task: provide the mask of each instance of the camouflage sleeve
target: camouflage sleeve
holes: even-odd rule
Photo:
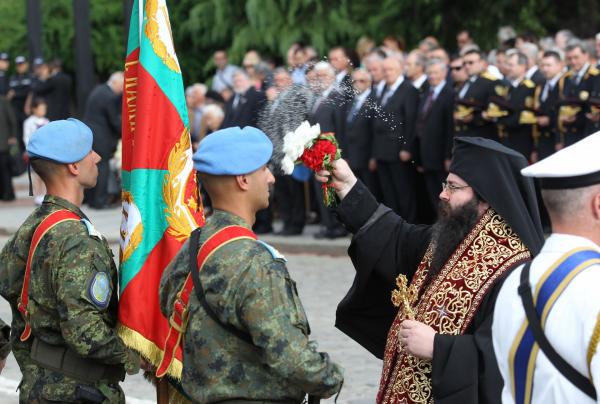
[[[299,386],[307,393],[322,397],[329,397],[340,390],[343,379],[342,369],[331,361],[326,353],[317,352],[315,346],[308,341],[308,323],[294,283],[289,277],[282,261],[269,259],[266,263],[263,255],[252,258],[246,280],[242,281],[236,297],[242,323],[250,334],[256,346],[262,349],[265,362],[284,378]]]
[[[159,291],[159,302],[162,313],[165,317],[169,318],[172,312],[173,304],[178,293],[183,286],[183,284],[189,272],[189,240],[184,243],[184,244],[172,261],[168,265],[163,272],[161,279]]]
[[[10,352],[11,348],[10,339],[10,328],[4,321],[0,319],[0,360],[6,358]]]
[[[112,280],[110,276],[105,276],[100,279],[105,283],[101,289],[106,291],[108,300],[91,298],[89,290],[92,281],[98,273],[110,274],[110,262],[106,262],[106,254],[99,253],[100,244],[86,234],[78,237],[70,237],[61,245],[59,262],[53,273],[53,287],[56,292],[58,314],[63,337],[69,347],[83,357],[91,358],[107,364],[128,364],[128,350],[113,328],[106,322],[104,313],[110,306],[109,301],[115,298],[116,285],[112,285]]]

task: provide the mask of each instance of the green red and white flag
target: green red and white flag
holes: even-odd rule
[[[193,165],[187,112],[181,71],[174,48],[167,7],[165,0],[135,0],[132,11],[124,73],[122,141],[122,192],[123,214],[121,228],[119,326],[117,330],[127,345],[139,352],[156,367],[163,357],[163,345],[169,331],[168,319],[162,315],[159,305],[159,283],[164,269],[180,249],[193,229],[204,224],[203,210],[198,195]],[[166,374],[179,380],[182,368],[182,354],[179,348]]]

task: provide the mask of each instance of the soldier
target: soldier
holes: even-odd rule
[[[7,97],[11,102],[17,122],[18,135],[17,137],[22,150],[24,150],[24,145],[22,139],[22,128],[24,120],[26,119],[28,114],[25,110],[25,106],[27,98],[31,89],[32,81],[32,77],[29,72],[29,65],[26,58],[20,54],[19,56],[15,57],[15,67],[16,73],[10,77],[9,84],[9,90],[7,94]]]
[[[561,404],[566,403],[590,404],[599,402],[596,397],[600,387],[600,358],[598,348],[600,332],[600,300],[597,287],[600,280],[600,166],[597,154],[600,144],[600,131],[520,171],[524,176],[536,178],[541,188],[541,195],[551,217],[552,233],[546,240],[541,250],[531,262],[514,268],[506,278],[498,294],[493,316],[492,335],[495,354],[504,382],[501,403]]]
[[[8,91],[8,70],[10,65],[10,61],[8,53],[4,52],[0,52],[0,96],[5,96]]]
[[[544,75],[546,82],[536,90],[536,103],[539,107],[540,112],[537,118],[537,126],[539,131],[539,135],[536,141],[536,156],[532,160],[534,161],[543,159],[551,155],[556,149],[557,144],[565,142],[560,139],[557,124],[558,102],[564,90],[564,82],[565,80],[563,70],[564,65],[560,54],[555,51],[546,51],[543,55],[541,63],[541,70]]]
[[[184,324],[182,386],[185,392],[195,403],[255,403],[272,402],[301,403],[306,393],[319,397],[328,397],[340,391],[343,379],[340,367],[331,361],[326,353],[318,352],[314,342],[309,341],[310,328],[294,282],[287,271],[284,257],[272,247],[258,240],[251,229],[257,211],[268,206],[268,188],[275,180],[266,165],[272,155],[272,144],[263,132],[253,127],[232,127],[215,132],[203,140],[193,158],[195,168],[213,203],[214,211],[200,232],[196,230],[164,272],[161,280],[160,293],[161,310],[172,324]],[[192,285],[190,276],[197,277]],[[170,333],[179,332],[175,326]]]
[[[582,139],[589,134],[595,131],[596,122],[590,118],[589,114],[590,110],[587,102],[590,96],[594,96],[596,83],[599,79],[600,71],[590,64],[589,59],[589,55],[582,43],[576,42],[567,46],[566,51],[566,57],[570,70],[567,74],[565,84],[563,104],[559,112],[559,124],[564,134],[564,145],[567,146],[573,144]]]
[[[115,403],[124,402],[124,395],[118,384],[127,372],[133,375],[139,368],[139,357],[126,347],[114,329],[117,319],[117,271],[107,241],[93,226],[80,208],[84,189],[95,186],[99,157],[92,149],[92,132],[86,125],[75,119],[55,121],[37,130],[30,139],[27,148],[31,166],[46,184],[47,194],[42,205],[32,213],[5,246],[0,255],[0,294],[10,303],[12,311],[12,349],[23,375],[20,387],[20,402],[70,402]]]
[[[525,78],[525,74],[528,61],[527,56],[520,52],[512,53],[508,58],[509,74],[510,85],[508,91],[508,104],[510,108],[508,115],[497,119],[498,125],[502,128],[501,137],[501,142],[506,146],[523,154],[525,158],[530,159],[533,148],[533,126],[537,121],[533,112],[534,102],[535,84],[530,80]]]
[[[457,109],[454,115],[455,123],[456,136],[478,136],[494,140],[498,140],[498,135],[496,126],[493,122],[483,119],[482,112],[488,106],[490,97],[494,94],[494,88],[497,84],[497,79],[485,70],[485,65],[482,53],[479,50],[473,49],[466,52],[463,56],[463,63],[469,77],[458,92]]]

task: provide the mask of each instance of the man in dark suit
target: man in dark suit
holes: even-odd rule
[[[50,121],[66,119],[70,116],[70,104],[72,85],[72,81],[71,77],[62,71],[62,63],[59,59],[55,59],[50,64],[50,76],[39,82],[34,86],[33,91],[36,96],[43,97],[46,101],[48,106],[47,117]]]
[[[600,79],[600,71],[595,67],[590,64],[589,55],[582,43],[576,42],[568,45],[566,49],[566,59],[570,69],[566,76],[565,84],[563,105],[576,108],[579,111],[574,115],[570,114],[560,113],[562,108],[559,111],[559,124],[564,133],[564,146],[568,146],[577,142],[595,131],[597,124],[589,113],[591,109],[586,102],[590,97],[595,95],[596,82]]]
[[[541,85],[545,83],[545,79],[543,74],[538,65],[539,50],[538,46],[529,42],[525,42],[519,46],[519,51],[527,57],[527,70],[525,74],[525,79],[531,80],[536,86]]]
[[[391,208],[411,223],[416,217],[416,202],[413,194],[415,170],[412,161],[414,155],[415,127],[419,97],[418,92],[409,80],[405,80],[404,75],[403,59],[401,54],[394,54],[383,61],[386,84],[380,103],[382,112],[374,121],[374,135],[372,153],[376,162],[378,177],[382,191],[384,204]]]
[[[535,146],[535,154],[531,160],[538,161],[547,157],[554,153],[560,141],[559,133],[557,124],[558,112],[558,103],[564,89],[564,82],[565,80],[563,71],[564,65],[560,54],[554,51],[546,51],[543,55],[541,63],[541,70],[544,75],[546,81],[536,90],[536,103],[540,112],[537,117],[537,122],[538,134]]]
[[[262,92],[256,90],[252,85],[250,78],[244,70],[238,69],[233,73],[232,80],[234,95],[225,103],[225,116],[221,128],[225,128],[238,126],[242,128],[246,126],[250,126],[257,127],[261,110],[266,106],[267,102],[266,95]],[[253,229],[256,234],[265,234],[273,231],[272,224],[273,217],[271,205],[268,207],[257,212],[256,219]]]
[[[458,98],[456,103],[457,109],[455,113],[456,132],[456,136],[475,136],[482,137],[494,140],[498,140],[498,135],[496,125],[492,122],[483,118],[482,113],[488,106],[490,98],[494,93],[494,87],[498,84],[498,80],[486,71],[482,53],[478,50],[473,49],[466,52],[463,56],[463,62],[469,78],[463,85],[458,93]],[[471,113],[463,113],[464,110]]]
[[[497,118],[498,125],[501,129],[501,143],[508,147],[521,153],[526,159],[530,160],[533,149],[533,129],[537,121],[533,112],[534,106],[534,97],[536,86],[531,80],[525,78],[525,73],[527,70],[527,56],[520,52],[516,52],[509,55],[507,60],[509,72],[508,78],[509,82],[507,100],[509,108],[508,115]]]
[[[264,93],[258,91],[253,87],[247,74],[242,70],[237,70],[233,75],[233,83],[234,95],[229,99],[225,105],[225,117],[221,128],[238,126],[242,128],[246,126],[257,126],[258,119],[260,111],[266,105],[266,97]]]
[[[346,147],[343,151],[343,156],[348,162],[353,171],[357,176],[370,190],[374,189],[376,179],[375,172],[371,170],[369,166],[373,137],[373,121],[375,116],[376,100],[371,87],[372,82],[370,74],[365,69],[356,69],[352,75],[352,79],[355,95],[352,101],[346,104],[346,126],[345,131]]]
[[[322,132],[334,132],[343,154],[347,145],[344,132],[345,118],[345,101],[344,97],[336,85],[334,68],[328,62],[319,62],[314,66],[313,71],[309,76],[309,86],[318,94],[308,119],[312,126],[318,123]],[[347,233],[336,217],[324,204],[322,200],[322,196],[321,183],[317,182],[313,180],[313,188],[317,196],[322,228],[315,236],[317,238],[336,238],[345,236]]]
[[[418,91],[420,100],[428,93],[429,85],[425,71],[425,65],[427,61],[425,54],[424,54],[418,50],[413,50],[408,54],[405,65],[406,77],[411,81],[413,85]]]
[[[452,87],[445,79],[447,75],[447,66],[441,59],[433,59],[427,62],[426,70],[429,84],[429,91],[419,104],[416,128],[418,153],[416,157],[419,171],[423,174],[430,208],[437,211],[439,195],[442,190],[442,182],[446,179],[450,162],[453,144],[454,128],[453,116],[454,106],[454,92]]]
[[[106,83],[97,85],[90,94],[86,103],[84,122],[92,129],[93,137],[93,149],[102,158],[98,165],[98,177],[96,186],[86,192],[86,201],[92,209],[105,209],[110,207],[108,188],[110,172],[109,161],[114,154],[121,135],[121,95],[123,91],[123,84],[124,80],[122,72],[114,72]]]
[[[328,55],[330,64],[334,68],[336,76],[335,77],[335,81],[338,87],[343,91],[351,90],[351,78],[352,64],[347,50],[342,47],[338,46],[337,47],[331,48]]]

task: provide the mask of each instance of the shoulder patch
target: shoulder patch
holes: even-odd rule
[[[497,81],[498,79],[497,77],[493,75],[489,72],[487,71],[485,71],[481,73],[481,77],[491,81]]]
[[[108,274],[104,272],[97,272],[91,279],[88,286],[88,294],[91,301],[97,306],[102,309],[106,308],[110,300],[111,293],[111,289],[110,280]]]
[[[96,230],[92,223],[89,220],[81,218],[83,219],[79,220],[85,225],[89,236],[99,238],[97,239],[101,239],[104,237],[103,236],[100,232]]]
[[[524,79],[522,82],[522,84],[528,88],[533,88],[535,87],[535,83],[532,80],[528,79]]]
[[[287,260],[283,254],[282,254],[276,249],[272,246],[260,240],[256,240],[259,244],[263,245],[271,255],[272,256],[274,260],[280,260],[284,262],[287,262]]]

